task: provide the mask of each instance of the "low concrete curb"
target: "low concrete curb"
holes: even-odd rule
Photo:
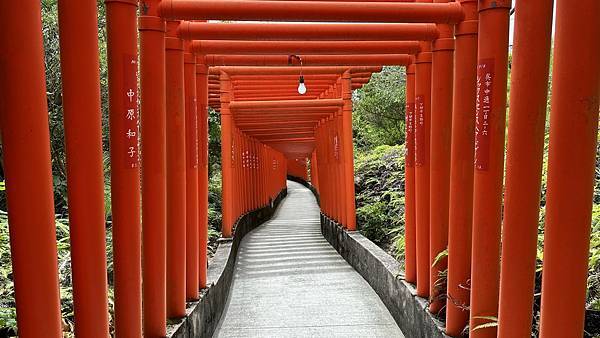
[[[268,206],[243,215],[236,221],[233,239],[221,239],[216,253],[209,263],[207,278],[208,287],[201,292],[199,301],[187,303],[186,317],[175,323],[169,324],[167,328],[167,337],[173,338],[212,337],[217,326],[227,301],[232,280],[238,249],[242,240],[245,235],[272,217],[279,204],[287,194],[287,190],[283,189],[279,194],[272,206]]]
[[[444,332],[443,323],[432,316],[427,310],[427,300],[417,296],[414,286],[403,280],[405,272],[400,269],[400,264],[392,257],[368,239],[357,232],[348,232],[327,217],[321,214],[321,227],[322,233],[327,240],[354,269],[359,272],[377,293],[388,309],[406,337],[433,338],[449,338]]]

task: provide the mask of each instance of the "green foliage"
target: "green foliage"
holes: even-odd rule
[[[221,192],[222,187],[221,168],[221,164],[220,113],[211,108],[209,112],[209,196],[208,220],[209,238],[209,249],[212,254],[216,249],[216,242],[221,236],[222,209]]]
[[[357,218],[360,230],[363,234],[377,244],[390,249],[399,260],[403,261],[404,243],[404,208],[404,145],[392,146],[382,145],[367,153],[357,153],[355,164],[356,199],[357,207]]]
[[[600,204],[595,204],[592,213],[592,227],[590,245],[589,273],[588,280],[588,300],[587,304],[589,308],[600,311]]]
[[[209,204],[208,217],[209,229],[212,229],[216,231],[220,230],[222,217],[221,212],[222,208],[221,197],[221,170],[215,170],[213,175],[209,179]]]
[[[14,290],[12,276],[12,269],[11,262],[8,224],[6,212],[0,211],[0,329],[4,328],[5,332],[16,330],[16,312],[14,300]]]
[[[438,254],[435,258],[431,266],[434,267],[443,260],[447,258],[448,256],[448,250],[446,247],[446,249],[439,253]]]
[[[403,265],[404,264],[405,246],[405,235],[403,226],[399,226],[388,233],[393,236],[391,240],[391,245],[390,252],[393,256],[397,260]]]
[[[405,87],[406,75],[403,67],[385,67],[381,73],[375,73],[368,84],[354,93],[353,102],[353,119],[354,139],[358,150],[366,150],[381,145],[395,145],[404,143],[405,93]]]

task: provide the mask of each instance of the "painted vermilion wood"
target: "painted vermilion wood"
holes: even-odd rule
[[[231,77],[233,83],[242,83],[245,81],[263,81],[261,82],[276,80],[287,80],[298,81],[298,74],[268,74],[264,74],[238,74]],[[332,82],[335,82],[340,75],[336,73],[325,73],[318,74],[320,73],[308,74],[304,73],[305,80],[324,80]]]
[[[534,287],[538,238],[538,229],[547,101],[550,47],[551,43],[553,1],[549,0],[517,1],[515,13],[515,32],[512,64],[510,109],[508,125],[508,133],[502,241],[498,336],[504,338],[530,335],[532,323],[532,309],[534,298]]]
[[[361,53],[354,55],[338,55],[332,54],[328,55],[308,54],[302,53],[301,59],[303,65],[310,66],[375,66],[390,65],[395,66],[408,64],[411,57],[407,54],[399,54],[403,52],[409,53],[417,50],[418,45],[411,43],[408,48],[403,46],[390,46],[392,53],[382,54],[371,54],[367,51],[360,50]],[[216,54],[206,55],[205,59],[207,64],[211,66],[249,66],[253,65],[260,66],[277,66],[300,65],[300,61],[287,55],[278,55],[254,54],[246,55],[245,53],[237,55],[228,55]],[[326,48],[334,49],[338,44],[332,46],[330,41],[326,46],[319,48],[319,53],[323,53]],[[264,52],[269,53],[258,46],[247,46],[256,48],[257,53]],[[373,48],[380,48],[376,44]],[[366,48],[371,48],[369,44]],[[383,43],[381,44],[387,46],[387,44]],[[360,43],[357,47],[361,47]]]
[[[170,36],[171,26],[177,26],[176,22],[168,22],[166,45],[166,144],[167,166],[167,318],[177,318],[185,316],[186,284],[186,185],[185,116],[184,79],[184,56],[182,40]]]
[[[250,21],[254,20],[275,21],[362,22],[449,23],[458,23],[463,17],[462,9],[458,3],[430,4],[367,2],[328,2],[306,1],[272,1],[238,0],[215,2],[211,0],[163,0],[161,6],[161,16],[168,19],[199,20],[241,20]]]
[[[163,20],[155,16],[139,16],[140,46],[141,132],[143,136],[141,145],[143,154],[142,173],[142,212],[143,258],[142,262],[143,284],[143,332],[146,337],[158,338],[166,335],[166,183],[166,111],[165,56],[165,34],[166,26]],[[149,8],[149,12],[155,15],[158,1],[147,2]]]
[[[415,99],[415,188],[416,231],[417,275],[417,295],[428,299],[430,292],[429,286],[431,264],[429,248],[430,234],[429,228],[430,178],[430,136],[431,114],[431,59],[432,55],[430,43],[426,42],[421,44],[423,51],[416,56]]]
[[[199,274],[198,270],[199,252],[199,214],[198,209],[199,205],[198,176],[199,160],[198,137],[197,93],[196,88],[196,57],[187,51],[184,55],[184,80],[185,102],[185,152],[186,192],[186,301],[198,299],[198,288]],[[188,45],[187,40],[184,44]]]
[[[102,126],[100,100],[100,83],[97,29],[97,8],[94,2],[72,2],[60,0],[59,8],[61,64],[67,167],[68,200],[74,311],[76,317],[75,334],[82,337],[109,336],[106,261],[104,190],[104,171],[102,147]]]
[[[432,42],[432,81],[431,88],[432,94],[431,110],[430,167],[430,257],[430,301],[429,312],[438,314],[445,306],[445,272],[447,268],[447,258],[443,257],[436,261],[436,257],[447,249],[448,239],[448,226],[450,183],[450,170],[452,115],[453,74],[454,58],[454,30],[452,26],[438,23],[440,37]],[[433,0],[437,3],[448,2],[448,0]]]
[[[230,109],[231,91],[231,80],[225,72],[221,72],[221,94],[220,98],[221,104],[221,146],[222,180],[222,199],[223,203],[222,210],[222,237],[227,238],[232,237],[232,227],[235,220],[231,203],[233,196],[232,167],[232,143],[233,123]]]
[[[467,325],[469,316],[468,308],[470,299],[469,289],[471,274],[471,239],[473,188],[473,171],[474,137],[477,52],[478,17],[476,0],[461,0],[465,13],[465,20],[457,25],[455,29],[455,61],[452,124],[449,214],[448,261],[448,298],[446,302],[446,334],[455,337],[460,336],[463,330]]]
[[[185,299],[197,299],[199,288],[205,287],[208,196],[208,106],[222,114],[223,237],[233,237],[232,228],[241,215],[268,205],[285,186],[287,171],[307,179],[306,160],[311,159],[311,178],[320,195],[322,212],[343,227],[355,230],[351,90],[361,88],[384,65],[414,65],[407,71],[406,242],[406,281],[417,282],[417,294],[431,297],[430,312],[438,312],[443,306],[436,283],[445,261],[432,266],[433,259],[448,245],[448,294],[446,332],[453,337],[462,334],[471,308],[471,336],[496,337],[495,327],[476,329],[498,313],[500,237],[508,31],[510,0],[422,0],[412,4],[401,1],[361,1],[169,0],[144,2],[140,19],[142,111],[142,136],[138,129],[135,0],[107,0],[111,159],[115,274],[115,337],[142,336],[141,285],[144,293],[144,337],[165,336],[165,318],[185,316]],[[579,337],[583,329],[583,318],[600,89],[600,66],[597,61],[600,7],[594,0],[573,3],[559,0],[550,144],[541,337]],[[10,25],[0,35],[6,53],[0,53],[0,92],[7,94],[0,101],[12,249],[20,337],[59,336],[61,332],[53,222],[51,177],[38,5],[28,0],[0,7],[0,19]],[[75,334],[107,336],[106,277],[104,271],[101,145],[95,7],[88,3],[74,5],[60,0],[61,44],[76,323]],[[537,0],[518,7],[508,152],[499,328],[500,337],[529,335],[530,327],[543,135],[552,2]],[[163,14],[170,18],[353,21],[370,23],[299,24],[210,23],[171,22],[165,39]],[[181,35],[202,39],[195,43],[202,55],[184,57]],[[140,226],[140,135],[143,149],[143,232]],[[303,75],[308,92],[301,96],[297,90],[299,76]],[[452,59],[452,26],[455,22],[456,50]],[[372,24],[401,21],[426,24]],[[35,234],[22,232],[35,224]],[[140,234],[144,235],[142,260]]]
[[[309,100],[287,100],[275,101],[277,100],[269,101],[230,101],[229,108],[233,110],[242,109],[273,108],[298,107],[298,108],[311,107],[328,107],[337,106],[339,107],[343,105],[343,100],[339,99],[313,99]]]
[[[409,54],[419,52],[419,43],[415,41],[296,41],[241,41],[219,40],[194,40],[192,46],[194,52],[206,54],[249,55],[255,54],[259,55],[272,54],[317,54],[315,55],[359,54],[363,55],[370,54]],[[330,58],[307,57],[307,64],[320,64],[335,61]],[[350,59],[344,65],[349,65],[361,59],[349,55],[344,58]],[[287,55],[281,55],[284,59],[282,64],[287,64]],[[403,60],[394,60],[394,62],[406,61],[405,56]],[[381,57],[381,61],[386,60]],[[386,62],[390,62],[388,57]],[[218,59],[216,65],[219,65]]]
[[[0,34],[2,49],[0,57],[0,124],[7,198],[10,202],[8,210],[10,245],[19,335],[25,338],[45,337],[54,338],[62,337],[58,273],[49,131],[44,72],[44,54],[41,30],[40,2],[35,0],[0,1],[0,19],[3,24]]]
[[[583,333],[586,295],[592,201],[598,132],[598,124],[600,93],[600,64],[597,59],[600,52],[600,27],[597,22],[600,15],[600,2],[593,0],[571,1],[557,0],[556,25],[550,128],[547,197],[545,227],[540,336],[545,338],[578,337]]]
[[[339,187],[340,193],[336,198],[337,212],[337,220],[343,228],[347,228],[347,221],[346,204],[348,193],[348,187],[346,183],[347,179],[346,180],[347,174],[345,168],[345,164],[346,160],[344,155],[344,151],[346,146],[344,140],[342,111],[340,108],[336,113],[333,122],[333,136],[337,147],[334,146],[334,152],[337,154],[336,159],[336,171],[335,175],[336,181],[336,186]]]
[[[199,289],[207,288],[207,277],[208,255],[207,249],[208,241],[208,169],[209,162],[208,159],[208,130],[209,126],[208,121],[208,80],[207,75],[208,71],[207,66],[197,61],[196,68],[197,111],[198,117],[199,167],[198,174],[199,208],[198,206],[199,218]]]
[[[344,103],[342,110],[342,134],[343,150],[345,178],[344,182],[346,195],[344,200],[346,219],[345,224],[349,231],[356,231],[356,213],[355,200],[354,177],[354,162],[352,116],[352,96],[351,75],[348,70],[341,76],[341,96]]]
[[[180,26],[179,32],[184,39],[223,40],[289,40],[293,41],[302,40],[347,40],[358,41],[362,40],[375,41],[429,40],[437,39],[438,33],[434,24],[370,24],[366,23],[306,24],[300,25],[292,23],[202,23],[188,21]]]
[[[305,159],[298,158],[294,158],[292,159],[288,158],[287,161],[287,174],[293,176],[301,178],[308,181],[307,163]]]
[[[414,144],[415,140],[414,136],[415,120],[414,110],[415,106],[414,100],[415,96],[415,64],[411,64],[407,68],[405,99],[406,104],[405,115],[406,119],[405,126],[405,133],[406,137],[405,144],[406,149],[405,162],[405,277],[406,281],[415,284],[417,280],[416,271],[416,239],[415,216],[415,191]]]
[[[511,0],[496,1],[492,0],[479,1],[479,30],[477,82],[479,90],[475,129],[475,164],[473,198],[473,228],[471,278],[470,333],[473,338],[497,337],[497,328],[493,326],[476,330],[474,328],[490,321],[487,316],[497,317],[498,309],[500,263],[500,239],[505,140],[507,71],[509,23],[509,13],[511,6]]]
[[[210,67],[209,74],[216,74],[220,72],[225,72],[230,75],[235,75],[240,77],[244,76],[269,75],[294,75],[298,76],[301,72],[307,79],[312,77],[308,75],[327,75],[336,74],[335,79],[348,70],[354,75],[358,73],[362,75],[356,75],[362,77],[364,73],[380,72],[383,68],[379,66],[354,66],[350,67],[346,66],[310,66],[306,67],[288,66],[263,66],[259,67],[229,66]]]
[[[137,108],[137,27],[136,23],[137,1],[131,0],[106,0],[109,107],[111,164],[111,190],[114,269],[115,323],[115,337],[138,337],[142,335],[141,227],[139,150],[137,144],[137,132],[138,113]]]
[[[317,154],[316,149],[311,153],[310,166],[310,180],[311,184],[315,187],[316,191],[319,193],[320,189],[319,178],[319,168],[317,160]]]

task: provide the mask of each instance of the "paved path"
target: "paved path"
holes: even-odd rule
[[[288,195],[272,219],[247,235],[242,242],[238,255],[232,287],[227,305],[214,337],[404,337],[385,306],[365,280],[330,246],[320,233],[318,206],[312,193],[300,184],[288,181]]]

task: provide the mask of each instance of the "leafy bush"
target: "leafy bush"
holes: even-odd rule
[[[588,280],[588,308],[595,310],[600,311],[600,204],[595,204],[592,213],[592,229],[590,245],[589,275]]]
[[[357,153],[355,164],[355,181],[357,212],[357,221],[361,232],[375,243],[389,250],[401,261],[403,260],[404,242],[404,157],[405,149],[403,145],[397,146],[382,145],[367,153]]]
[[[12,277],[12,267],[11,262],[8,224],[6,212],[0,211],[0,336],[5,335],[14,334],[16,329],[16,310],[14,300],[14,289]]]
[[[354,107],[353,112],[354,139],[358,149],[365,151],[381,145],[396,145],[404,142],[405,94],[405,84],[406,75],[403,67],[384,67],[382,72],[373,74],[370,82],[361,89],[354,92],[353,103]]]
[[[211,228],[219,228],[221,223],[221,210],[222,206],[221,199],[221,175],[220,171],[215,171],[214,175],[209,178],[208,194],[209,204],[209,223]]]

